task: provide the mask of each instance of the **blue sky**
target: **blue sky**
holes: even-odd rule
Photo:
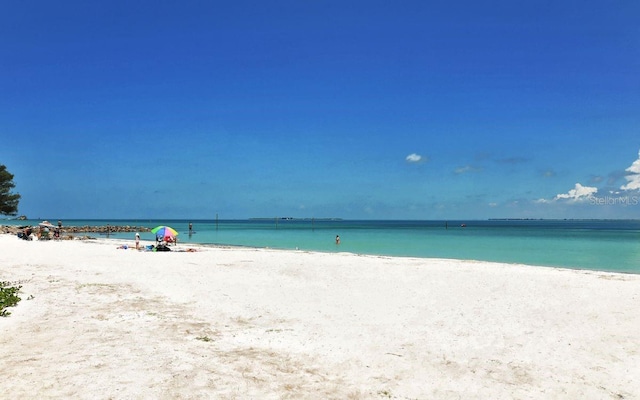
[[[44,2],[3,2],[0,22],[0,161],[15,175],[16,191],[22,195],[19,212],[33,218],[167,218],[330,217],[359,219],[608,218],[639,218],[640,211],[640,3],[636,1],[347,1],[175,1]]]

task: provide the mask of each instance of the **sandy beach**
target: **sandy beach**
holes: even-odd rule
[[[196,248],[198,252],[144,252],[116,247],[133,242],[110,240],[26,242],[10,235],[0,235],[0,280],[22,284],[22,301],[0,320],[0,358],[3,398],[147,399],[640,399],[640,276],[468,261],[384,257],[242,248],[214,248],[179,245],[178,249]]]

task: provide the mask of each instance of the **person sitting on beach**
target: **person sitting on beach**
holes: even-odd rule
[[[164,244],[159,244],[161,245],[156,246],[155,251],[160,252],[162,252],[171,251],[171,250],[168,246]]]
[[[48,227],[44,227],[40,226],[37,236],[38,240],[46,240],[50,238],[49,236],[49,232],[50,232]]]
[[[28,230],[26,228],[21,231],[23,232],[18,232],[17,235],[18,238],[25,240],[31,240],[30,236],[29,238]]]

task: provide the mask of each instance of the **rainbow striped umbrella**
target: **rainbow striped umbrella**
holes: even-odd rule
[[[157,238],[165,239],[166,238],[176,238],[174,237],[178,235],[178,232],[174,229],[168,226],[157,226],[150,231],[155,234]]]

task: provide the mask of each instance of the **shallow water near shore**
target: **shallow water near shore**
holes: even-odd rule
[[[293,249],[328,252],[345,252],[373,255],[464,259],[619,272],[640,273],[640,220],[498,220],[464,221],[369,221],[298,219],[274,219],[251,220],[63,220],[63,226],[132,226],[152,228],[159,225],[169,225],[179,232],[179,243],[189,243]],[[2,224],[21,225],[37,225],[39,220],[3,221]],[[117,233],[107,236],[115,239],[134,239],[134,233]],[[154,240],[154,234],[141,231],[142,240]],[[193,234],[189,234],[188,223],[193,222]],[[337,234],[341,239],[339,246],[334,242]]]

